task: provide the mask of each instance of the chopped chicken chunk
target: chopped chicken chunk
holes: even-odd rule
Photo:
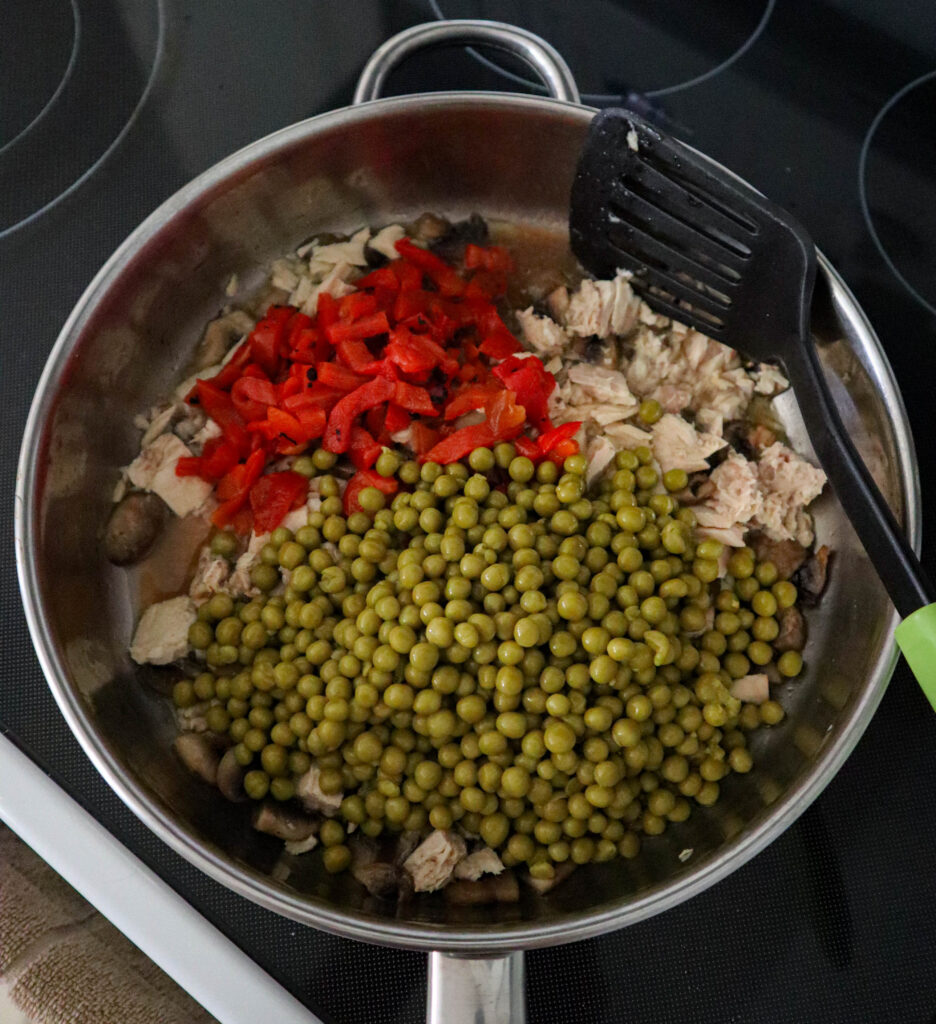
[[[317,811],[329,817],[334,816],[339,810],[343,797],[343,793],[327,794],[322,792],[319,782],[321,771],[314,763],[298,780],[296,784],[296,795],[306,810],[313,812]]]
[[[234,596],[245,596],[256,597],[260,592],[251,584],[250,573],[259,560],[261,551],[269,539],[269,533],[259,534],[252,532],[249,539],[246,551],[238,558],[228,583],[228,592]]]
[[[565,325],[569,331],[582,337],[596,335],[600,338],[630,333],[636,323],[641,302],[634,294],[629,281],[630,275],[626,272],[619,272],[613,280],[598,280],[584,279],[570,298],[564,317]]]
[[[732,452],[722,463],[713,470],[709,478],[714,488],[713,493],[702,503],[693,509],[702,534],[736,547],[744,546],[743,534],[746,526],[762,507],[762,500],[755,466],[739,454]]]
[[[768,676],[764,673],[756,673],[736,679],[731,685],[730,690],[732,696],[744,702],[757,704],[761,704],[769,699],[769,683]]]
[[[189,628],[196,619],[196,608],[189,596],[183,595],[151,605],[143,614],[137,627],[130,649],[131,658],[139,664],[166,665],[181,658],[189,651],[188,634]]]
[[[369,228],[363,228],[346,241],[317,246],[312,250],[309,267],[312,274],[327,272],[328,267],[337,265],[348,264],[352,266],[363,267],[368,264],[364,250],[370,236]]]
[[[431,892],[443,887],[452,876],[457,863],[466,856],[466,848],[463,839],[452,831],[434,830],[404,862],[403,867],[412,879],[414,890],[418,892]]]
[[[564,285],[560,285],[548,294],[545,299],[546,306],[553,318],[560,322],[564,321],[570,300],[568,288]]]
[[[789,388],[789,382],[781,371],[777,367],[767,363],[761,363],[751,373],[754,383],[754,393],[770,396],[777,394]]]
[[[395,247],[395,243],[405,237],[405,230],[400,224],[392,224],[383,228],[368,242],[368,246],[390,260],[398,259],[399,255]]]
[[[531,307],[517,313],[517,319],[521,327],[524,339],[527,343],[537,354],[547,357],[559,354],[564,351],[570,339],[562,327],[551,318],[537,315]]]
[[[631,449],[643,446],[652,447],[653,435],[649,432],[628,423],[616,423],[607,427],[604,431],[605,436],[621,448]]]
[[[589,488],[601,475],[614,458],[615,454],[615,447],[605,437],[596,437],[590,443],[586,451],[587,464],[586,477],[586,484]]]
[[[693,426],[678,416],[668,413],[663,415],[653,428],[653,447],[654,453],[664,473],[672,469],[682,469],[688,472],[693,472],[708,469],[708,457],[728,443],[723,438],[710,434],[696,432]]]
[[[457,863],[454,870],[454,876],[459,879],[476,880],[485,874],[497,875],[504,871],[505,867],[496,852],[489,848],[484,848],[469,855]]]
[[[198,603],[208,599],[213,594],[223,590],[231,572],[230,564],[225,558],[211,554],[210,546],[206,546],[201,550],[195,573],[189,589],[189,596]]]
[[[813,535],[810,519],[802,510],[819,495],[826,481],[826,475],[780,442],[776,442],[765,451],[756,465],[763,498],[763,506],[755,519],[770,539],[777,540],[794,539],[807,548],[812,543]]]
[[[189,449],[175,434],[163,433],[144,449],[128,468],[128,477],[135,486],[158,495],[180,518],[195,512],[203,506],[212,493],[212,484],[196,476],[178,477],[174,471],[179,458],[192,455]]]
[[[627,416],[638,410],[639,403],[628,387],[626,376],[619,371],[582,363],[578,363],[571,366],[568,371],[568,380],[578,387],[586,398],[599,403],[611,403],[625,407]]]

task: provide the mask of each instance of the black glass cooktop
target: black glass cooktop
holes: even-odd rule
[[[872,0],[413,0],[328,2],[241,0],[6,0],[0,9],[0,488],[4,556],[0,561],[0,725],[116,835],[326,1021],[417,1022],[424,1015],[424,956],[336,940],[260,910],[206,879],[156,840],[112,795],[73,740],[41,676],[21,612],[12,555],[12,495],[19,442],[33,390],[61,323],[96,270],[133,227],[187,180],[236,148],[283,125],[349,103],[359,67],[380,41],[407,25],[440,17],[487,17],[511,21],[542,33],[566,56],[589,103],[627,103],[731,167],[800,218],[855,292],[886,348],[906,400],[921,460],[924,507],[936,508],[932,391],[936,382],[936,6],[929,0],[877,3]],[[531,1022],[936,1022],[936,797],[930,774],[936,742],[936,718],[902,665],[863,740],[819,801],[771,847],[716,887],[669,913],[613,935],[528,956]],[[418,56],[392,77],[396,92],[457,88],[534,89],[524,69],[497,57],[452,52]]]

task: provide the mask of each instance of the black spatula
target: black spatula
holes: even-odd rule
[[[896,637],[931,703],[936,709],[936,608],[933,588],[888,506],[847,435],[826,384],[810,332],[810,310],[816,264],[815,247],[807,234],[786,212],[706,158],[624,110],[610,109],[597,114],[592,122],[572,189],[570,216],[571,247],[585,268],[600,277],[613,277],[619,267],[634,271],[633,285],[654,310],[693,327],[754,359],[780,362],[789,377],[816,454],[903,621]]]

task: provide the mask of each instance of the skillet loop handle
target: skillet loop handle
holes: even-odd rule
[[[365,64],[354,93],[353,103],[358,104],[379,98],[388,75],[396,66],[420,49],[445,46],[480,45],[508,52],[524,60],[541,78],[553,98],[573,104],[580,104],[580,94],[569,67],[554,47],[532,32],[501,22],[485,20],[456,19],[416,25],[397,34],[382,44]]]
[[[522,952],[514,952],[501,956],[470,958],[435,952],[429,954],[429,967],[427,1009],[427,1024],[526,1024],[526,1011],[524,993],[524,961]]]

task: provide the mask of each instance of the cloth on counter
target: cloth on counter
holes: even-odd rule
[[[0,825],[0,977],[14,1001],[35,1024],[210,1024],[214,1019],[11,832]]]

